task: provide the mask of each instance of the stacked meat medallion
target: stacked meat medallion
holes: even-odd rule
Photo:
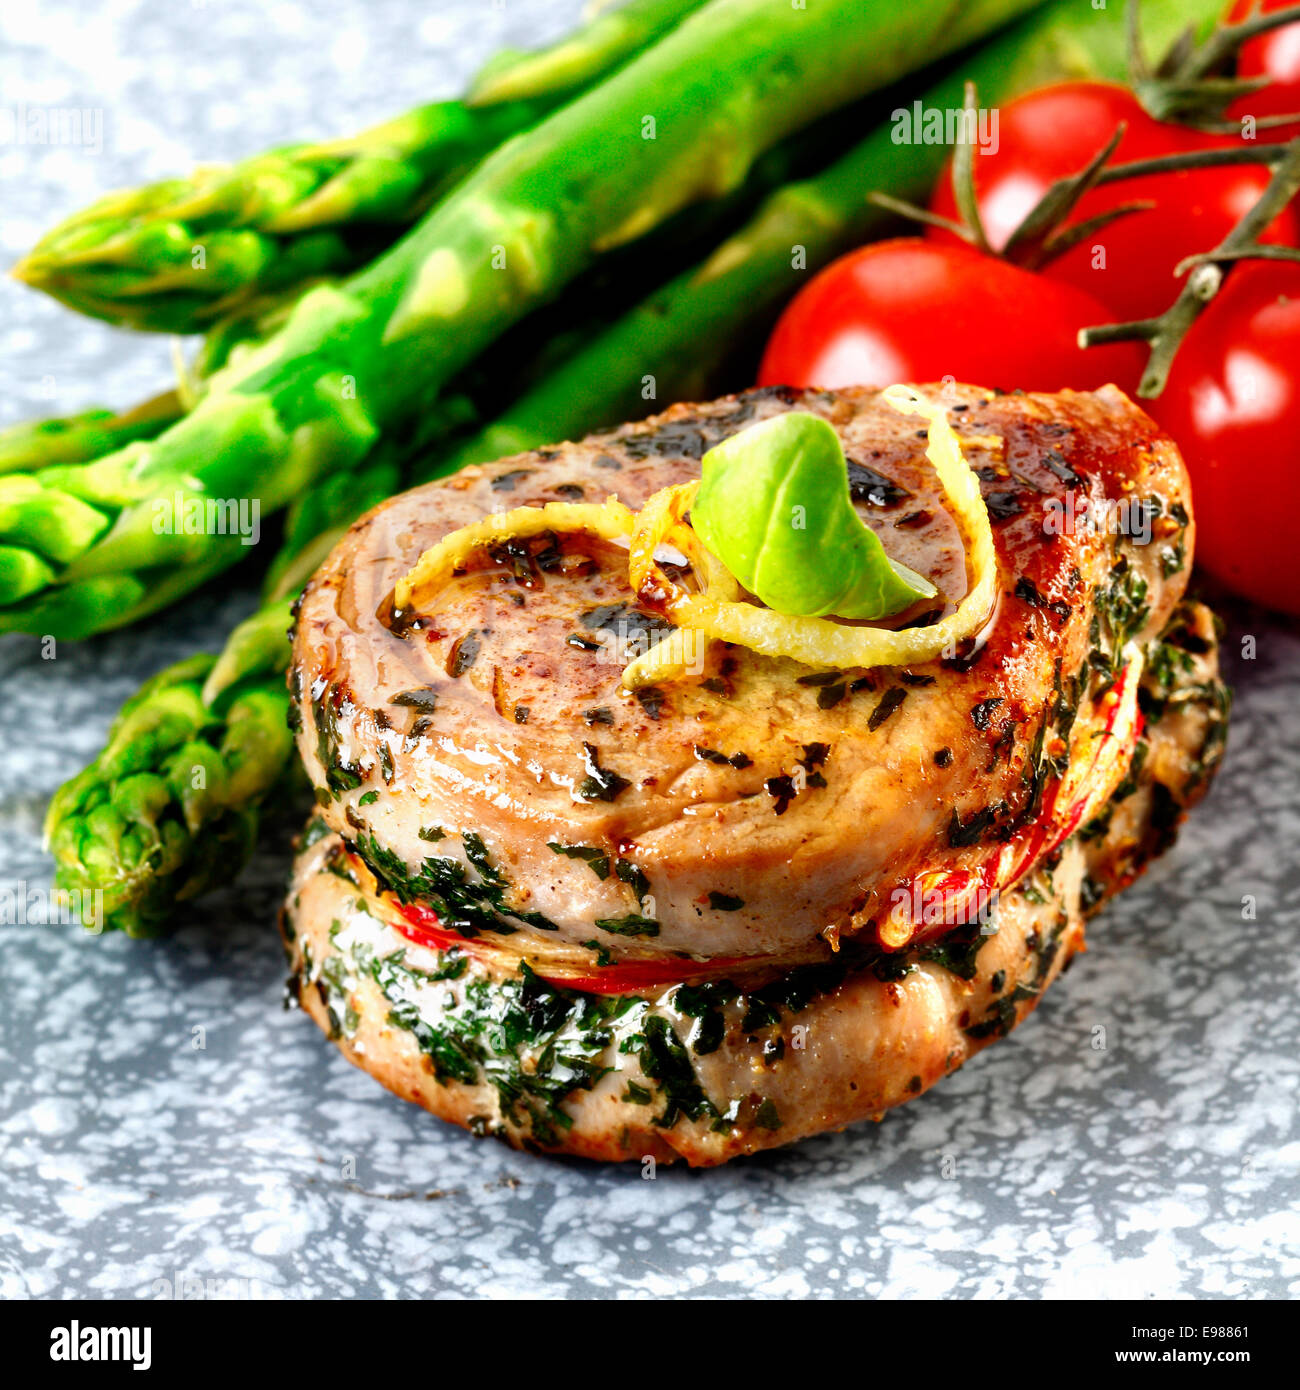
[[[985,630],[929,663],[905,669],[812,667],[719,642],[702,644],[687,675],[627,693],[622,668],[670,629],[649,595],[631,592],[625,546],[563,530],[485,545],[415,611],[394,612],[392,590],[428,547],[495,511],[614,496],[634,510],[663,487],[697,478],[706,448],[772,413],[795,408],[823,415],[841,435],[856,507],[892,557],[931,579],[940,597],[898,621],[924,626],[955,606],[967,588],[964,546],[916,427],[870,391],[763,391],[684,408],[610,434],[474,468],[389,501],[355,525],[312,581],[298,611],[291,679],[299,748],[317,793],[282,922],[299,1001],[355,1064],[441,1117],[514,1144],[605,1159],[678,1158],[704,1166],[876,1115],[926,1089],[1024,1018],[1082,943],[1085,918],[1169,843],[1181,811],[1202,792],[1222,745],[1225,710],[1209,613],[1182,601],[1194,535],[1185,472],[1174,448],[1121,393],[1004,396],[949,387],[949,416],[980,479],[997,546],[1000,600]],[[682,556],[661,558],[681,584],[695,582]]]

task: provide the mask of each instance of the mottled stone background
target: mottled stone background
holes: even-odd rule
[[[437,1125],[343,1063],[302,1016],[280,1011],[282,960],[270,927],[286,861],[269,848],[235,889],[197,909],[175,939],[151,945],[50,927],[4,926],[0,1055],[0,1285],[6,1295],[156,1296],[155,1280],[232,1279],[252,1295],[621,1295],[1295,1296],[1300,1289],[1300,1144],[1295,1113],[1300,1060],[1296,891],[1300,835],[1300,635],[1254,612],[1232,610],[1229,652],[1254,633],[1257,657],[1229,662],[1239,701],[1227,766],[1174,853],[1097,923],[1089,951],[1026,1027],[923,1099],[884,1121],[711,1173],[606,1169],[516,1155]],[[56,218],[106,190],[289,140],[345,132],[444,93],[500,44],[545,41],[576,17],[576,0],[440,3],[69,0],[4,5],[0,13],[1,100],[102,109],[104,150],[0,146],[0,258],[15,258]],[[113,711],[146,675],[198,647],[216,648],[254,596],[234,580],[144,627],[42,658],[29,641],[0,641],[0,818],[6,878],[41,887],[49,874],[38,830],[46,798],[98,748]],[[99,403],[123,407],[167,384],[168,345],[114,334],[6,281],[0,288],[0,421]],[[1243,894],[1257,900],[1257,921],[1242,921]]]

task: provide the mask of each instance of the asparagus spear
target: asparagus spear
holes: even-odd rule
[[[201,691],[214,666],[214,657],[201,654],[170,668],[147,683],[124,707],[112,729],[108,745],[92,765],[58,791],[49,811],[50,847],[60,866],[58,881],[63,888],[104,893],[96,915],[99,924],[140,936],[154,935],[175,905],[214,887],[245,862],[255,842],[259,824],[259,790],[266,768],[286,769],[292,741],[283,719],[284,696],[274,682],[250,682],[219,711],[205,704]]]
[[[159,523],[161,507],[174,516],[217,499],[257,497],[264,517],[335,471],[355,467],[381,431],[406,419],[511,325],[553,298],[604,253],[642,238],[687,206],[737,189],[763,151],[933,54],[953,48],[1027,6],[1030,0],[977,0],[952,21],[950,7],[932,0],[903,12],[887,0],[824,0],[803,11],[762,0],[712,0],[625,68],[489,157],[400,244],[351,281],[306,293],[278,334],[213,377],[207,393],[190,414],[154,441],[130,446],[86,467],[56,467],[0,480],[0,542],[30,551],[59,583],[80,585],[75,603],[49,582],[21,597],[0,584],[0,629],[69,635],[95,630],[127,600],[138,602],[142,571],[213,573],[240,557],[240,536]],[[708,130],[700,139],[699,112],[708,109]]]
[[[135,441],[153,438],[184,412],[177,393],[171,391],[119,416],[107,409],[92,408],[74,415],[18,424],[0,432],[0,474],[27,474],[55,464],[88,462],[100,454]],[[40,591],[56,580],[56,573],[51,561],[28,546],[8,546],[0,536],[0,588],[16,600]],[[0,519],[5,514],[0,503]]]
[[[751,221],[701,264],[666,284],[517,398],[484,429],[438,457],[435,475],[569,439],[646,414],[676,400],[703,399],[751,375],[758,348],[779,311],[814,272],[845,251],[885,233],[893,218],[864,197],[872,189],[924,203],[949,153],[945,145],[895,144],[892,126],[883,126],[816,177],[782,186],[765,201]],[[960,109],[965,83],[974,80],[983,99],[996,105],[1036,86],[1077,76],[1123,81],[1128,65],[1124,23],[1059,0],[1020,22],[964,61],[959,71],[930,89],[921,100],[925,109]],[[1149,41],[1162,48],[1190,25],[1215,17],[1217,0],[1146,0],[1142,25]],[[798,269],[791,252],[801,247]]]
[[[33,597],[22,604],[24,630],[76,640],[130,624],[171,605],[229,567],[236,547],[251,553],[234,533],[221,548],[201,549],[190,561],[101,574],[51,586],[52,563],[27,549],[0,545],[0,585],[25,586]],[[399,459],[431,440],[452,433],[478,417],[478,410],[466,395],[456,392],[433,404],[419,419],[417,429],[396,431],[378,438],[373,449],[357,467],[329,476],[297,495],[286,513],[285,540],[268,573],[273,582],[289,584],[296,575],[299,588],[329,551],[325,519],[343,515],[344,521],[329,520],[343,530],[358,513],[358,498],[368,498],[367,507],[392,492],[402,477],[395,463],[385,475],[388,489],[377,493],[363,481],[374,474],[374,458]],[[46,543],[51,548],[76,544],[82,515],[65,510],[49,518]],[[0,535],[6,523],[4,479],[0,478]],[[17,506],[29,500],[22,494]]]
[[[246,344],[259,342],[282,327],[303,295],[321,285],[335,283],[328,277],[314,277],[280,290],[247,295],[229,313],[215,322],[205,333],[191,366],[192,376],[206,381],[228,364],[235,352]]]
[[[106,746],[93,763],[59,789],[46,812],[46,836],[61,888],[104,894],[96,927],[150,937],[165,929],[178,904],[232,881],[256,844],[264,799],[277,792],[287,795],[294,782],[285,683],[293,596],[297,593],[298,538],[290,536],[273,570],[265,604],[233,631],[219,655],[201,654],[173,665],[146,682],[117,715]],[[356,515],[390,495],[401,477],[396,461],[386,455],[348,480],[348,488],[315,496],[310,517],[322,530],[309,536],[314,554],[333,543]]]
[[[105,408],[92,408],[73,415],[33,422],[23,422],[0,431],[0,475],[18,472],[30,473],[55,464],[84,462],[137,440],[153,438],[184,412],[176,391],[170,391],[159,395],[129,411],[117,414]]]
[[[397,238],[434,200],[491,150],[626,60],[699,5],[700,0],[630,0],[624,8],[601,17],[542,53],[500,55],[475,83],[470,100],[428,104],[351,138],[276,149],[229,166],[201,168],[189,177],[111,194],[52,229],[14,270],[14,275],[84,314],[138,329],[192,333],[239,309],[248,298],[356,268]]]
[[[534,51],[500,50],[472,81],[464,101],[472,108],[517,101],[544,100],[555,94],[571,95],[591,85],[629,55],[640,51],[698,7],[703,0],[629,0],[615,8],[601,7],[581,29],[545,49]]]
[[[691,210],[691,216],[674,218],[670,230],[637,244],[635,261],[627,252],[562,300],[557,312],[534,317],[461,376],[462,388],[447,410],[434,406],[435,435],[479,417],[482,412],[466,398],[503,401],[502,383],[522,391],[608,322],[610,307],[633,302],[626,289],[644,277],[644,267],[665,260],[681,262],[685,248],[710,240],[719,228],[735,224],[737,209],[752,207],[762,194],[842,142],[818,127],[795,135],[764,155],[740,191]],[[104,411],[86,412],[84,416],[20,426],[0,436],[0,472],[32,471],[54,464],[90,464],[110,447],[156,436],[195,403],[205,380],[227,365],[238,351],[248,352],[285,324],[298,301],[309,288],[336,282],[325,280],[250,299],[241,310],[216,324],[206,335],[182,389],[116,419]],[[72,639],[131,623],[200,584],[225,563],[216,556],[214,562],[169,571],[166,566],[60,585],[23,611],[28,625]],[[19,599],[55,583],[57,576],[46,560],[26,548],[0,548],[0,587]],[[326,552],[309,550],[294,563],[306,576]],[[346,476],[334,476],[324,486],[347,487]],[[26,484],[22,496],[33,495]]]
[[[851,240],[879,229],[886,215],[864,198],[875,187],[903,196],[937,168],[947,151],[912,147],[925,166],[918,174],[909,160],[897,159],[887,130],[879,131],[822,176],[777,194],[747,228],[722,246],[698,272],[681,277],[599,338],[495,424],[473,436],[459,451],[418,454],[408,480],[432,478],[467,463],[579,435],[637,411],[642,377],[648,371],[658,376],[660,401],[736,383],[716,380],[738,344],[751,342],[756,300],[771,306],[767,280],[775,274],[787,293],[791,246],[805,244],[810,272],[844,237]],[[47,832],[63,887],[117,891],[107,925],[137,932],[165,928],[173,882],[231,881],[244,859],[221,838],[222,815],[204,805],[185,822],[179,793],[161,813],[151,801],[149,819],[133,821],[117,768],[132,737],[125,731],[95,763],[59,793],[49,812]],[[1122,77],[1124,41],[1118,20],[1082,19],[1073,0],[1059,0],[984,48],[962,71],[1001,100],[1044,82],[1079,76]],[[242,725],[271,716],[268,707],[220,709],[225,691],[252,688],[278,699],[278,720],[288,714],[285,582],[276,598],[235,632],[213,671],[185,675],[207,714],[201,732],[209,750],[241,745],[249,735]],[[1210,17],[1218,0],[1148,0],[1147,28],[1155,40],[1172,39],[1185,22]],[[290,753],[263,760],[244,809],[275,799]],[[961,100],[961,80],[956,78],[928,91],[923,101],[933,107]],[[136,772],[164,764],[145,740]],[[133,707],[138,720],[149,702],[143,691]],[[104,828],[97,819],[104,805],[116,808]],[[151,862],[165,858],[171,869],[160,875]],[[171,708],[160,694],[158,719]],[[188,865],[203,865],[204,880]],[[321,539],[331,545],[338,529]]]
[[[21,422],[0,431],[0,475],[37,472],[58,464],[88,464],[133,442],[153,439],[182,416],[187,408],[187,391],[183,388],[165,391],[122,413],[96,406],[68,416]],[[241,312],[217,323],[203,339],[190,374],[201,382],[225,365],[235,348],[261,340],[283,324],[303,288],[251,300]]]

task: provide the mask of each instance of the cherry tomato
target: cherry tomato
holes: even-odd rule
[[[1078,348],[1075,337],[1081,327],[1108,321],[1111,317],[1095,299],[1073,287],[1048,280],[964,247],[907,238],[873,244],[847,255],[820,272],[788,305],[768,344],[759,372],[759,384],[828,387],[934,381],[947,377],[991,388],[1054,391],[1064,387],[1092,389],[1112,381],[1131,392],[1140,376],[1142,354],[1129,343],[1088,350]]]
[[[1230,119],[1240,120],[1247,116],[1260,117],[1300,113],[1300,22],[1267,32],[1243,45],[1238,56],[1238,76],[1249,78],[1267,77],[1270,81],[1268,86],[1233,103],[1228,112]],[[1295,0],[1236,0],[1226,15],[1227,22],[1237,23],[1250,17],[1254,12],[1271,13],[1290,6]],[[1300,133],[1300,122],[1258,131],[1258,139],[1287,140]]]
[[[1181,284],[1172,273],[1183,257],[1214,248],[1260,197],[1270,178],[1268,167],[1251,165],[1161,175],[1123,181],[1087,193],[1069,219],[1071,225],[1131,201],[1153,201],[1155,208],[1130,214],[1086,237],[1083,242],[1042,268],[1040,274],[1093,295],[1123,321],[1159,315],[1176,297]],[[1032,91],[1001,109],[996,149],[976,147],[973,166],[977,202],[990,244],[998,251],[1053,182],[1081,171],[1125,122],[1127,130],[1111,164],[1238,144],[1237,138],[1214,137],[1150,118],[1127,87],[1081,80]],[[949,219],[959,220],[949,166],[936,187],[930,210]],[[1271,227],[1264,240],[1296,242],[1297,214],[1288,208]],[[928,228],[926,236],[949,244],[958,241],[953,233]]]
[[[1167,386],[1159,397],[1143,404],[1181,447],[1193,481],[1197,562],[1241,594],[1267,606],[1300,615],[1300,547],[1294,532],[1300,460],[1296,445],[1296,422],[1300,417],[1300,266],[1256,262],[1233,270],[1222,290],[1189,332],[1174,361]]]

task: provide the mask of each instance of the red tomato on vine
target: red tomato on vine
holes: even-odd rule
[[[1293,531],[1300,494],[1300,447],[1297,443],[1297,422],[1300,418],[1300,264],[1255,263],[1239,266],[1188,333],[1175,359],[1163,394],[1143,404],[1179,445],[1192,478],[1197,562],[1236,591],[1265,605],[1300,615],[1300,549]]]
[[[1067,227],[1127,203],[1149,201],[1156,206],[1126,216],[1102,228],[1040,270],[1045,277],[1093,295],[1121,321],[1152,317],[1167,308],[1181,288],[1173,269],[1184,257],[1214,248],[1260,197],[1271,175],[1264,165],[1244,165],[1147,176],[1093,189],[1078,203]],[[999,250],[1054,181],[1080,173],[1125,122],[1127,129],[1110,165],[1237,144],[1235,138],[1211,136],[1151,118],[1128,88],[1107,82],[1077,81],[1041,88],[1010,103],[1001,110],[997,147],[972,152],[976,200],[990,245]],[[960,220],[949,171],[940,177],[929,210],[956,222]],[[1300,237],[1296,213],[1290,208],[1278,218],[1263,239],[1295,244]],[[927,228],[927,238],[952,244],[959,238],[943,229]]]
[[[914,237],[873,244],[842,257],[815,277],[787,307],[770,340],[760,368],[759,384],[826,387],[936,381],[946,376],[989,387],[1046,391],[1094,388],[1111,381],[1131,392],[1139,379],[1142,353],[1130,343],[1083,351],[1076,343],[1078,329],[1108,320],[1104,305],[1072,286],[1052,281],[960,245],[943,245]]]
[[[1238,56],[1238,76],[1245,78],[1268,78],[1270,85],[1233,103],[1228,113],[1230,119],[1240,120],[1248,116],[1261,117],[1300,114],[1300,23],[1294,23],[1265,33],[1243,45]],[[1227,23],[1238,23],[1251,17],[1253,13],[1272,13],[1291,6],[1295,0],[1236,0],[1225,17]],[[1287,140],[1300,134],[1300,122],[1258,131],[1258,137],[1273,140]]]

